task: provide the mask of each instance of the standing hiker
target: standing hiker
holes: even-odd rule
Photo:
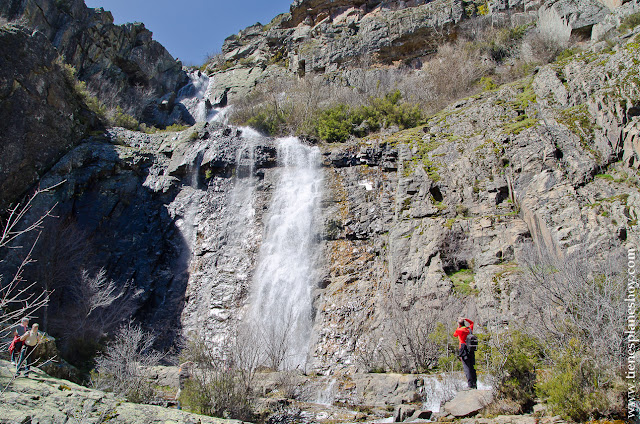
[[[30,365],[34,362],[32,357],[32,353],[35,348],[42,338],[38,330],[39,325],[36,323],[34,323],[31,329],[22,336],[20,340],[24,343],[17,368],[19,374],[22,368],[24,368],[26,372],[25,375],[29,375],[28,374],[30,370]]]
[[[21,319],[21,323],[17,326],[13,328],[13,337],[14,337],[9,349],[11,354],[11,363],[16,366],[23,346],[23,342],[21,338],[29,329],[29,319],[25,317]]]
[[[473,330],[474,322],[466,318],[459,317],[458,322],[458,327],[454,333],[453,336],[458,338],[460,342],[458,356],[462,362],[465,375],[467,379],[469,389],[477,389],[477,379],[475,367],[475,348],[470,348],[467,343],[467,338]],[[465,322],[469,324],[469,328],[465,324]]]

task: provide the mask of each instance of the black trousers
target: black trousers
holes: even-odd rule
[[[459,351],[459,356],[462,362],[465,375],[467,379],[468,387],[472,389],[477,389],[477,377],[475,367],[475,352],[470,352],[466,345],[467,344],[463,344]]]
[[[19,360],[17,367],[18,371],[23,369],[28,371],[30,369],[30,365],[34,362],[34,357],[30,354],[35,348],[35,346],[30,346],[25,343],[22,348]]]

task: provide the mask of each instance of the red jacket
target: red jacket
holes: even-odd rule
[[[9,352],[12,353],[16,348],[17,347],[18,348],[17,351],[20,351],[22,347],[22,343],[24,343],[21,341],[19,336],[14,336],[14,338],[11,343],[9,347]]]
[[[468,319],[465,320],[469,323],[469,327],[461,326],[457,328],[453,335],[454,337],[458,337],[460,342],[460,348],[464,343],[465,345],[467,337],[473,330],[474,322]]]

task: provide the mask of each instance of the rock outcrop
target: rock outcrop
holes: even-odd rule
[[[43,34],[17,25],[10,24],[0,27],[0,57],[2,61],[0,68],[0,211],[15,201],[65,154],[85,137],[90,129],[97,126],[97,119],[85,106],[67,75],[63,65],[58,59],[58,54]]]
[[[11,0],[0,3],[0,15],[9,20],[21,19],[28,25],[42,32],[69,64],[75,67],[81,80],[86,81],[89,87],[109,106],[120,106],[128,113],[140,118],[143,109],[148,102],[169,92],[174,92],[188,81],[180,62],[175,60],[162,45],[152,39],[152,33],[141,23],[114,25],[111,13],[100,8],[94,9],[88,8],[82,0]]]
[[[457,418],[469,417],[474,415],[491,403],[493,397],[491,391],[473,390],[459,392],[456,397],[445,404],[443,414],[447,414]]]
[[[554,252],[613,251],[638,238],[636,230],[640,201],[637,189],[637,116],[633,116],[638,99],[637,70],[632,64],[639,54],[637,41],[630,41],[610,51],[588,51],[539,70],[535,76],[458,102],[428,120],[425,126],[326,150],[327,177],[325,273],[316,301],[314,364],[319,367],[353,366],[376,350],[381,338],[389,333],[390,310],[401,308],[419,314],[422,308],[440,308],[449,296],[456,298],[461,313],[476,316],[486,327],[500,328],[527,310],[517,286],[519,271],[515,260],[521,243],[531,241]],[[456,277],[462,272],[470,277],[463,284]]]
[[[347,71],[354,68],[366,69],[372,66],[409,66],[417,69],[443,43],[453,41],[466,31],[465,24],[474,20],[475,24],[486,25],[508,21],[526,25],[537,20],[539,7],[552,12],[545,14],[545,20],[554,19],[558,25],[567,25],[572,34],[585,38],[590,36],[594,25],[602,20],[611,10],[598,0],[584,0],[573,2],[560,0],[536,1],[525,0],[492,2],[476,1],[469,2],[457,0],[425,1],[421,0],[399,1],[363,0],[349,1],[305,0],[292,2],[290,13],[280,15],[266,25],[255,24],[226,39],[222,49],[225,63],[224,70],[210,69],[215,78],[215,92],[230,91],[231,100],[247,95],[262,81],[285,75],[327,74],[337,80],[344,79]]]
[[[8,387],[3,394],[2,422],[11,423],[31,423],[76,421],[86,423],[99,422],[122,423],[132,424],[137,423],[165,423],[240,424],[242,421],[220,419],[157,406],[130,403],[116,397],[112,394],[90,389],[65,380],[55,379],[36,369],[27,377],[18,377],[9,384],[13,376],[13,367],[6,361],[0,359],[0,381],[3,388]]]

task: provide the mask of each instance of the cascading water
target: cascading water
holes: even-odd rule
[[[230,258],[240,256],[235,247],[244,252],[251,250],[251,246],[246,245],[253,239],[249,234],[254,226],[255,212],[255,201],[256,179],[254,175],[256,142],[261,136],[251,128],[242,128],[242,142],[236,154],[237,171],[233,189],[230,196],[228,206],[230,214],[228,227],[227,248],[234,255]]]
[[[184,106],[192,116],[196,122],[208,122],[215,121],[224,122],[226,119],[226,108],[214,108],[210,102],[212,83],[212,79],[205,74],[199,71],[195,71],[188,74],[190,82],[180,89],[177,94],[176,101]]]
[[[256,246],[259,242],[262,231],[256,217],[256,202],[260,195],[257,191],[258,179],[255,174],[256,150],[262,136],[248,128],[241,128],[241,137],[233,139],[237,145],[235,161],[237,171],[233,178],[214,178],[205,186],[199,181],[201,189],[185,186],[182,192],[186,198],[184,204],[197,206],[196,227],[193,233],[182,232],[193,248],[190,258],[190,273],[185,305],[183,311],[183,325],[202,336],[214,351],[221,349],[229,339],[233,323],[237,317],[236,308],[245,298],[249,287],[257,253]],[[187,224],[190,210],[185,210],[185,223],[180,222],[180,228],[188,229]]]
[[[322,181],[322,175],[319,165],[319,148],[303,145],[298,138],[291,137],[278,140],[277,150],[281,173],[273,195],[268,215],[265,221],[265,232],[253,281],[253,291],[250,305],[249,320],[257,326],[265,337],[264,342],[271,353],[280,356],[279,360],[270,365],[291,368],[306,365],[312,322],[311,295],[317,248],[317,227]]]

